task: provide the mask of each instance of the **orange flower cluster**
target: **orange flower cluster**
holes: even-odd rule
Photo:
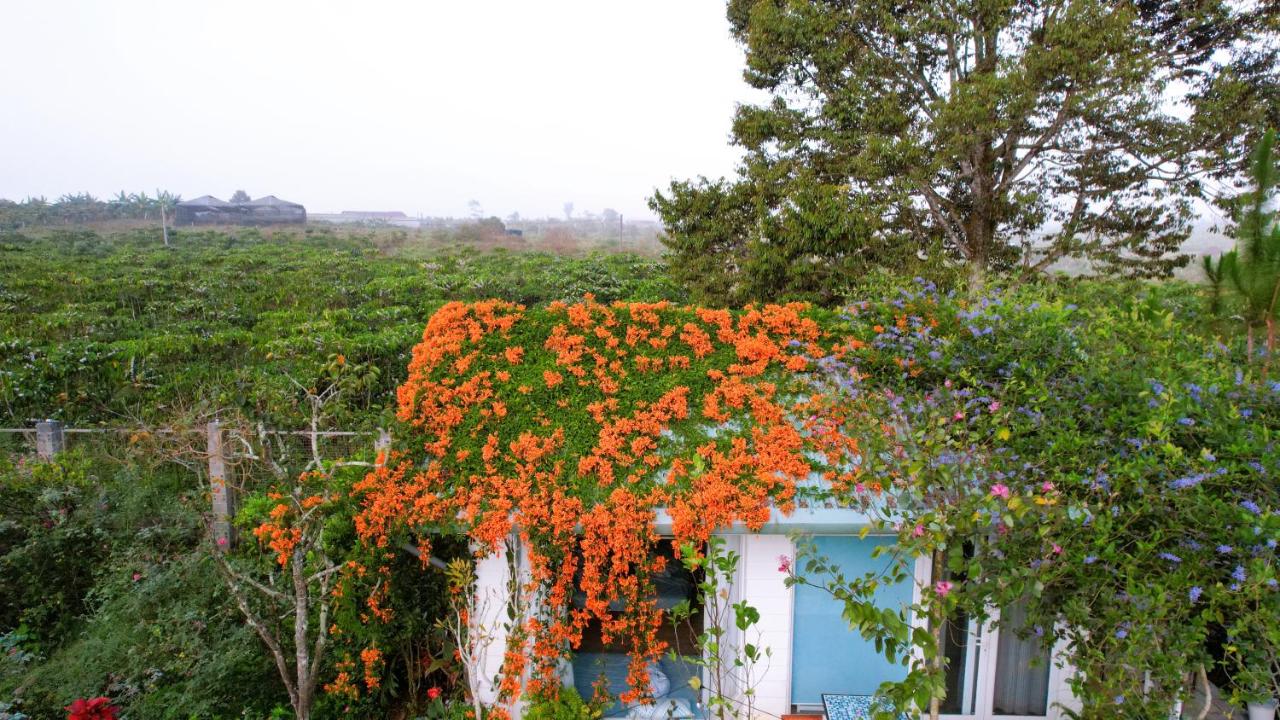
[[[739,523],[758,530],[776,509],[788,513],[794,505],[797,483],[820,471],[831,480],[851,480],[858,446],[840,431],[844,421],[816,392],[806,376],[812,361],[851,343],[829,331],[828,317],[802,304],[750,307],[738,312],[676,306],[666,303],[599,303],[589,296],[580,302],[532,309],[500,301],[446,304],[429,320],[398,394],[398,418],[413,430],[386,462],[353,488],[361,506],[355,529],[368,545],[384,549],[408,541],[426,550],[429,533],[443,528],[464,530],[481,555],[494,551],[514,535],[528,548],[529,594],[540,598],[541,613],[511,637],[504,689],[518,694],[527,658],[533,658],[532,684],[553,692],[556,660],[579,642],[589,622],[599,622],[606,642],[622,642],[632,650],[632,697],[647,692],[646,665],[665,649],[656,634],[664,619],[655,602],[651,578],[664,569],[653,553],[655,510],[668,508],[677,544],[700,546],[715,530]]]

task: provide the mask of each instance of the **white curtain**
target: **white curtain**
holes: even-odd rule
[[[1049,653],[1036,636],[1031,635],[1024,639],[1018,637],[1019,631],[1025,627],[1025,607],[1020,603],[1002,611],[1003,622],[1000,629],[997,651],[993,709],[996,714],[1033,716],[1047,715],[1050,663]]]

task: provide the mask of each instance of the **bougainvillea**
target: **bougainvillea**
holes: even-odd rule
[[[113,705],[109,697],[96,697],[88,699],[78,699],[65,708],[68,713],[68,720],[116,720],[120,711]]]
[[[357,532],[371,546],[389,554],[406,541],[428,550],[430,533],[445,528],[466,533],[480,555],[496,551],[513,534],[527,548],[529,592],[538,592],[540,612],[512,635],[503,675],[507,696],[517,693],[526,670],[532,673],[531,689],[552,691],[556,660],[580,642],[588,622],[599,621],[605,642],[627,645],[632,656],[630,701],[643,696],[647,683],[646,665],[665,649],[656,632],[663,621],[650,584],[664,561],[653,556],[655,509],[669,510],[676,546],[700,547],[715,529],[739,523],[758,530],[776,510],[789,513],[797,499],[797,488],[817,472],[840,487],[855,487],[857,444],[843,434],[844,421],[809,381],[813,363],[848,349],[839,318],[799,304],[725,311],[657,304],[600,304],[589,296],[581,302],[532,309],[500,301],[446,304],[430,319],[398,394],[400,420],[412,429],[386,462],[355,488],[362,506],[355,520]]]

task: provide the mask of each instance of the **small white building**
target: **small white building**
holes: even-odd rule
[[[842,618],[843,605],[822,590],[804,585],[788,587],[781,559],[796,557],[795,537],[803,537],[850,578],[888,561],[872,557],[873,547],[895,541],[891,536],[858,535],[872,523],[868,515],[849,508],[802,508],[785,517],[775,511],[773,520],[756,533],[740,527],[721,530],[726,549],[740,555],[736,576],[728,585],[731,603],[745,598],[761,615],[745,637],[729,622],[723,644],[738,647],[749,642],[769,650],[769,657],[756,665],[751,682],[752,714],[760,718],[823,713],[823,693],[871,696],[883,681],[905,677],[906,667],[888,662]],[[956,720],[1034,719],[1051,720],[1064,717],[1063,708],[1078,708],[1067,683],[1068,671],[1032,638],[1020,639],[1015,632],[961,619],[946,630],[945,651],[949,659],[948,690],[943,717]],[[663,659],[655,685],[656,707],[613,707],[605,717],[655,718],[701,716],[714,683],[699,666]],[[478,620],[499,640],[487,648],[481,678],[496,678],[505,648],[505,632],[497,630],[508,618],[505,600],[512,571],[522,564],[498,554],[478,563],[476,595],[486,601]],[[577,652],[565,678],[589,698],[593,682],[604,673],[613,695],[625,687],[626,655],[593,649]],[[914,581],[882,588],[877,595],[886,607],[901,607],[919,599],[920,588],[933,584],[931,562],[923,557],[916,562]],[[659,589],[659,606],[671,605],[662,595],[670,591],[674,602],[683,591],[675,581]],[[745,707],[744,687],[725,687],[724,696]],[[659,510],[655,525],[660,535],[670,536],[670,520]],[[482,701],[492,703],[498,697],[492,682],[483,682]],[[690,675],[699,675],[698,689],[688,682]]]

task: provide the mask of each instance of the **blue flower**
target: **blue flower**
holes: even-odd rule
[[[1151,381],[1151,390],[1155,395],[1159,395],[1163,394],[1165,388],[1163,384],[1157,381]]]
[[[1115,631],[1115,638],[1122,639],[1126,638],[1128,633],[1126,629],[1122,628]]]
[[[1178,556],[1167,552],[1163,552],[1159,553],[1158,557],[1167,561],[1175,563],[1179,563],[1183,560]]]
[[[1096,562],[1098,558],[1093,555],[1089,555],[1084,558],[1084,564],[1092,564]]]
[[[1200,586],[1193,586],[1189,591],[1188,595],[1191,602],[1194,603],[1198,602],[1198,601],[1201,596],[1203,591]]]
[[[1125,700],[1124,695],[1116,695],[1114,698],[1114,703],[1118,705],[1123,704]]]
[[[1218,553],[1227,554],[1233,552],[1233,546],[1222,544],[1218,545],[1216,549]]]
[[[1195,425],[1195,420],[1191,418],[1187,417],[1182,417],[1177,420],[1178,424],[1185,426],[1191,426]]]
[[[1242,508],[1256,515],[1261,515],[1261,508],[1252,500],[1245,500],[1240,503]]]
[[[1245,582],[1247,578],[1247,574],[1245,568],[1241,565],[1237,565],[1232,573],[1231,577],[1238,582],[1241,583]]]

